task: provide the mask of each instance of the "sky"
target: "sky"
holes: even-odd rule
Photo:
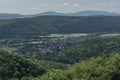
[[[120,13],[120,0],[0,0],[0,13],[12,13],[27,14],[34,14],[50,11],[54,11],[64,13],[71,13],[83,11],[104,11],[111,12]]]

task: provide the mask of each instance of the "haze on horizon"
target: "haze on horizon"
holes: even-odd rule
[[[50,11],[54,11],[64,13],[70,13],[82,11],[104,11],[111,12],[120,13],[120,0],[0,0],[0,13],[12,13],[27,14],[34,14]]]

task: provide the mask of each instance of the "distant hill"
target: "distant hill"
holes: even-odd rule
[[[45,12],[34,15],[32,16],[62,16],[67,14],[64,13],[60,13],[52,11],[47,11],[49,12]]]
[[[52,11],[48,11],[48,12],[39,13],[39,14],[28,15],[14,14],[4,13],[0,13],[0,19],[9,19],[22,18],[28,18],[40,16],[120,16],[120,14],[116,13],[107,12],[103,11],[86,11],[71,13],[61,13]]]
[[[120,14],[116,13],[107,12],[103,11],[81,11],[83,12],[70,13],[67,15],[72,16],[120,16]]]
[[[0,35],[1,39],[3,37],[10,37],[23,36],[28,35],[26,36],[44,35],[54,33],[96,33],[107,32],[111,33],[116,32],[120,32],[120,17],[110,16],[97,16],[75,17],[53,16],[40,16],[42,17],[28,18],[17,19],[7,20],[0,20]]]
[[[120,16],[120,14],[116,13],[109,12],[101,11],[84,11],[72,13],[62,13],[51,11],[47,11],[49,12],[44,12],[39,14],[33,15],[31,16]]]
[[[7,19],[20,18],[24,18],[26,16],[19,14],[14,14],[4,13],[0,13],[0,19]]]

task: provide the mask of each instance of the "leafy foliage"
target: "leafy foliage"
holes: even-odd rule
[[[91,58],[91,59],[87,61],[83,61],[74,65],[72,66],[74,67],[72,67],[67,70],[57,70],[50,72],[47,73],[39,79],[39,78],[33,80],[120,80],[120,56],[119,54],[115,54],[107,58],[99,57],[95,58]]]
[[[36,76],[41,75],[46,72],[46,69],[42,67],[41,67],[33,62],[33,61],[27,59],[22,57],[23,56],[19,56],[15,54],[10,53],[0,50],[0,79],[2,80],[6,80],[12,78],[18,78],[19,79],[23,77],[24,76],[28,77],[32,76],[33,77],[38,77]]]

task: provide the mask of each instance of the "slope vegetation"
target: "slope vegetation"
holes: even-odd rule
[[[34,36],[43,35],[54,33],[92,33],[99,32],[97,33],[102,32],[110,32],[108,33],[115,32],[120,32],[120,17],[110,16],[96,16],[80,17],[73,17],[57,16],[42,16],[40,17],[30,18],[18,19],[4,20],[0,20],[0,36],[1,38],[10,37],[17,37],[15,36],[19,37],[21,36],[23,37],[28,36],[26,37],[30,36]]]
[[[66,50],[63,54],[62,53],[60,57],[59,55],[58,61],[61,61],[66,63],[70,63],[79,62],[80,60],[84,60],[88,59],[92,57],[104,56],[105,57],[109,56],[111,53],[119,53],[120,51],[120,36],[117,36],[113,37],[106,37],[95,39],[87,40],[82,42],[77,45],[75,45]]]
[[[120,56],[119,54],[116,54],[112,55],[106,58],[101,57],[93,58],[90,59],[86,61],[83,61],[74,65],[70,68],[69,68],[66,70],[59,70],[51,71],[42,76],[42,77],[34,79],[29,79],[32,80],[120,80]]]
[[[19,56],[15,54],[10,53],[0,50],[0,80],[7,80],[11,78],[15,78],[21,79],[23,77],[38,77],[36,76],[41,75],[47,71],[42,67],[41,67],[37,64],[36,64],[32,61],[22,57],[23,56]],[[10,79],[12,80],[14,79]]]

